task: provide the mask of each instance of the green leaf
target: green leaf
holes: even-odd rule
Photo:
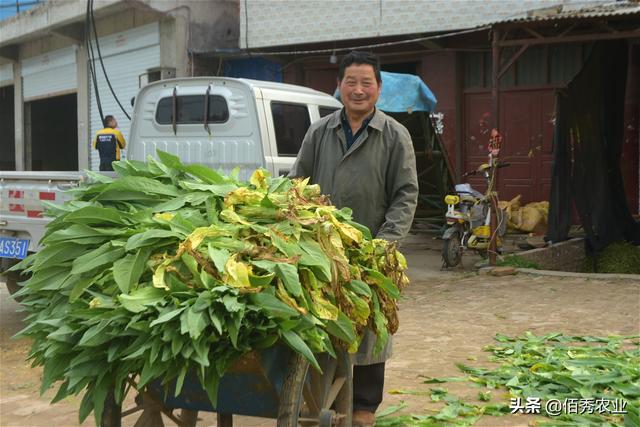
[[[296,332],[292,331],[282,331],[281,335],[286,344],[292,349],[298,353],[306,359],[317,371],[321,373],[322,371],[315,357],[309,348],[302,339]]]
[[[110,322],[107,320],[103,320],[95,325],[91,327],[84,333],[82,337],[78,343],[78,346],[93,347],[104,343],[110,340],[110,338],[107,334],[103,334],[103,331],[108,327]]]
[[[162,239],[173,239],[175,240],[183,237],[183,235],[177,232],[163,229],[150,229],[134,235],[129,238],[125,246],[126,251],[131,251],[141,247],[155,245]]]
[[[156,150],[156,153],[161,162],[168,167],[172,169],[179,170],[183,169],[183,165],[179,157],[164,151],[160,150]]]
[[[63,244],[53,245],[46,247],[38,252],[33,265],[33,269],[36,273],[49,267],[58,266],[67,261],[75,259],[81,254],[85,253],[87,248],[71,243],[65,243]]]
[[[150,256],[151,250],[147,248],[138,250],[135,254],[130,254],[114,262],[113,269],[114,280],[122,292],[126,294],[133,285],[137,284],[146,266],[146,263]]]
[[[192,339],[197,339],[200,335],[208,323],[204,312],[197,312],[191,307],[187,310],[186,315],[187,328],[189,335]]]
[[[144,287],[136,290],[128,295],[123,294],[118,296],[118,299],[124,308],[131,312],[138,313],[144,311],[147,306],[155,305],[164,299],[165,293],[163,289],[152,287]]]
[[[79,209],[66,215],[65,220],[66,221],[79,224],[98,225],[105,224],[110,225],[114,224],[119,225],[123,225],[127,224],[121,213],[113,209],[95,206],[88,206]]]
[[[112,183],[109,187],[109,191],[130,191],[141,192],[150,195],[178,196],[180,194],[178,189],[171,185],[166,185],[155,179],[137,176],[125,176],[127,177],[122,177]]]
[[[282,263],[276,263],[275,270],[276,275],[282,280],[289,294],[295,297],[299,297],[302,296],[302,289],[298,274],[298,271],[295,265],[288,264]]]
[[[226,182],[226,179],[222,175],[215,171],[205,166],[198,164],[190,164],[184,168],[185,171],[196,177],[209,184],[222,184]]]
[[[400,411],[408,406],[404,401],[401,401],[400,404],[396,405],[392,405],[382,410],[377,411],[375,415],[376,415],[376,418],[382,418],[388,416],[392,414]]]
[[[356,335],[353,323],[341,310],[338,314],[338,319],[335,321],[329,320],[326,325],[326,329],[328,333],[343,341],[349,345],[353,343],[356,339]]]
[[[272,317],[286,319],[299,316],[299,312],[281,301],[276,297],[270,294],[263,292],[258,292],[260,293],[251,294],[249,298],[255,304],[261,307],[268,315]]]
[[[73,282],[73,287],[69,295],[69,302],[72,303],[76,301],[84,292],[84,291],[96,281],[96,276],[82,277],[78,275]]]
[[[123,256],[125,252],[124,248],[118,247],[114,248],[110,242],[103,245],[97,249],[87,253],[79,257],[73,262],[72,267],[71,274],[79,274],[87,272],[106,264],[112,263]]]
[[[159,324],[167,322],[174,318],[184,311],[187,307],[183,307],[173,310],[167,310],[162,314],[155,320],[150,323],[150,327],[152,327]]]
[[[355,279],[345,285],[346,288],[354,292],[359,295],[364,296],[371,299],[371,290],[369,286],[365,283],[359,280],[355,280]]]

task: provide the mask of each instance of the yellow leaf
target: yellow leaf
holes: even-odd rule
[[[224,221],[228,223],[237,223],[245,225],[251,225],[250,223],[242,219],[237,213],[230,209],[225,209],[220,212],[219,217]]]
[[[256,169],[252,174],[249,181],[253,185],[258,189],[264,192],[268,191],[268,178],[271,176],[269,172],[263,169]]]
[[[225,207],[229,208],[235,205],[241,204],[246,205],[259,205],[265,195],[261,192],[244,187],[240,187],[235,190],[228,193],[224,200]]]
[[[194,230],[185,240],[183,244],[189,242],[191,249],[195,250],[202,242],[206,237],[229,236],[229,233],[223,230],[216,226],[211,226],[207,227],[199,227]]]
[[[302,314],[307,314],[307,310],[304,308],[299,306],[295,299],[289,295],[280,279],[277,279],[277,285],[276,294],[280,300],[287,304]]]
[[[153,286],[157,288],[162,288],[168,290],[170,289],[166,284],[164,280],[165,270],[166,272],[166,267],[170,264],[171,260],[166,260],[161,264],[158,267],[154,272],[152,279]]]
[[[165,212],[163,213],[157,213],[154,215],[154,219],[167,221],[171,221],[175,215],[174,213],[169,212]]]
[[[250,266],[242,262],[237,260],[239,254],[233,254],[227,261],[225,265],[225,273],[223,277],[224,282],[230,286],[239,288],[250,287],[249,274],[252,270]]]
[[[318,289],[316,290],[312,290],[309,292],[313,303],[314,314],[321,319],[328,320],[337,320],[338,316],[339,309],[328,300],[323,294],[322,290]]]

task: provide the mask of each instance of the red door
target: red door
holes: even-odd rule
[[[509,200],[521,194],[521,204],[549,199],[551,180],[552,146],[555,107],[553,90],[512,90],[500,94],[501,126],[500,131],[503,137],[500,159],[512,165],[500,170],[498,178],[498,191],[501,200]],[[491,110],[491,98],[490,93],[465,94],[464,120],[465,126],[465,139],[464,148],[465,170],[470,171],[487,162],[487,145],[491,122],[489,114]],[[475,188],[483,192],[486,187],[482,177],[470,177],[468,181]]]

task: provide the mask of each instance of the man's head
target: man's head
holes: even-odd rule
[[[113,128],[115,129],[118,125],[117,121],[114,116],[110,115],[108,115],[104,117],[103,122],[105,127]]]
[[[341,99],[348,114],[353,113],[360,115],[363,114],[368,114],[372,112],[380,94],[382,81],[381,82],[380,66],[378,58],[372,54],[364,52],[353,51],[345,56],[340,63],[338,74],[338,83],[340,91]]]

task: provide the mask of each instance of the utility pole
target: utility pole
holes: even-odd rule
[[[498,44],[500,37],[500,31],[493,27],[492,32],[492,103],[494,130],[499,130],[499,117],[500,112],[499,105],[499,80],[500,58],[500,48]],[[489,251],[489,264],[493,266],[496,265],[497,244],[496,221],[497,204],[494,195],[490,194],[491,200],[490,215],[490,239],[488,253]],[[497,185],[497,167],[494,167],[494,164],[497,160],[490,151],[489,155],[491,176],[495,188]],[[491,137],[493,139],[493,131]]]

